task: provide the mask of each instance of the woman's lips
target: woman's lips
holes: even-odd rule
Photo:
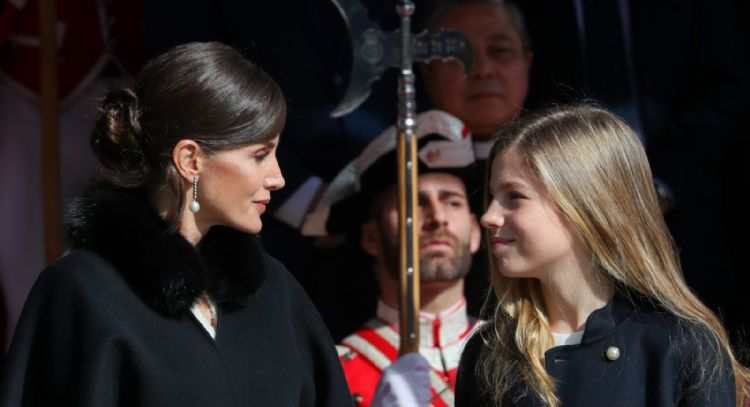
[[[258,208],[259,213],[263,214],[266,210],[266,208],[270,200],[265,200],[263,201],[256,201],[255,204]]]

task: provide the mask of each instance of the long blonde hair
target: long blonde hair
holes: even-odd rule
[[[676,251],[660,210],[651,172],[643,147],[632,129],[622,120],[611,113],[598,107],[583,105],[555,108],[538,115],[528,116],[507,126],[498,136],[489,157],[489,165],[502,152],[511,148],[523,157],[528,167],[543,185],[562,216],[589,252],[600,275],[618,286],[623,286],[647,298],[656,306],[678,317],[693,335],[701,335],[717,348],[727,353],[734,372],[738,401],[746,397],[750,374],[735,360],[725,331],[717,317],[693,294],[684,281]],[[491,281],[496,301],[489,295],[483,314],[491,315],[488,327],[481,333],[486,344],[477,372],[498,406],[502,405],[504,396],[515,384],[519,375],[526,392],[531,393],[547,405],[554,407],[560,404],[554,393],[554,380],[544,369],[544,352],[554,344],[544,309],[539,281],[534,279],[504,277],[499,271],[496,259],[490,252]],[[716,366],[711,370],[701,371],[701,379],[710,380],[722,367]],[[485,186],[489,184],[491,174],[489,170]],[[486,204],[491,200],[487,193]]]

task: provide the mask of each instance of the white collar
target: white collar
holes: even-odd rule
[[[491,150],[494,144],[494,138],[489,140],[474,140],[473,144],[474,148],[475,157],[479,160],[486,160],[489,156]]]
[[[576,345],[581,343],[584,332],[582,329],[582,331],[578,331],[570,333],[562,333],[552,332],[555,343],[555,346],[572,345]]]
[[[420,347],[428,347],[439,348],[448,346],[461,341],[472,328],[468,317],[465,298],[462,297],[458,302],[437,314],[420,311]],[[376,315],[379,319],[389,324],[398,332],[399,326],[399,314],[398,310],[394,305],[388,304],[379,298]]]

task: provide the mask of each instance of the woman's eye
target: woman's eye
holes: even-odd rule
[[[261,162],[266,161],[267,158],[269,154],[267,152],[263,152],[263,153],[256,154],[254,157],[256,162]]]

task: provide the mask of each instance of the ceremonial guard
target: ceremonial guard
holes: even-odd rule
[[[381,299],[378,303],[377,314],[360,329],[343,340],[337,348],[352,395],[357,406],[368,406],[382,373],[398,356],[398,311],[394,305],[386,303]],[[459,360],[466,339],[478,322],[466,313],[466,303],[463,299],[452,307],[438,314],[420,312],[420,354],[428,360],[431,368],[429,373],[433,406],[453,406],[455,384]]]
[[[471,256],[479,248],[480,238],[477,220],[470,210],[467,191],[477,178],[470,133],[461,121],[442,111],[430,111],[417,116],[417,129],[419,172],[417,190],[419,213],[417,222],[421,275],[420,281],[419,352],[428,362],[433,406],[453,406],[453,392],[459,359],[465,340],[477,323],[476,319],[469,317],[463,292],[464,277],[470,268]],[[382,372],[399,356],[398,253],[396,226],[397,211],[396,168],[396,127],[391,127],[379,135],[357,158],[341,171],[321,200],[325,206],[309,216],[304,229],[309,235],[342,230],[354,221],[350,216],[342,220],[342,213],[357,213],[362,232],[361,248],[372,257],[380,292],[376,315],[355,332],[344,339],[338,349],[350,389],[358,406],[370,405]]]

